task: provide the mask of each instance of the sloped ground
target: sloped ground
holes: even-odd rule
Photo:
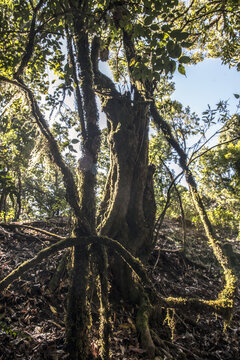
[[[62,252],[45,261],[13,284],[0,297],[0,360],[10,360],[19,359],[38,360],[42,359],[59,360],[67,358],[64,348],[64,314],[66,306],[67,282],[64,274],[55,293],[49,292],[48,285],[62,256]],[[149,263],[149,272],[157,289],[165,296],[182,296],[199,297],[207,299],[214,299],[223,286],[223,278],[216,262],[206,244],[205,236],[194,228],[188,228],[185,255],[180,251],[181,245],[181,227],[167,220],[159,236],[159,241]],[[240,323],[239,294],[237,294],[236,306],[232,321],[225,331],[222,319],[212,315],[199,316],[194,313],[183,314],[176,312],[170,330],[165,312],[159,322],[157,331],[158,341],[162,350],[160,359],[215,360],[240,360],[239,344],[240,340]],[[54,240],[47,236],[28,229],[20,229],[16,232],[14,228],[7,228],[0,225],[0,277],[2,278],[24,261],[32,257],[41,249],[49,245]],[[140,348],[134,324],[135,318],[134,310],[130,307],[126,312],[120,303],[113,307],[113,332],[112,347],[113,359],[131,360],[146,359],[145,350]],[[31,225],[62,235],[66,235],[68,231],[66,224],[60,220],[53,220],[46,222],[35,222]],[[93,354],[97,359],[98,353],[97,331],[93,330],[92,337],[92,350]],[[239,243],[232,237],[231,242],[235,251],[239,251]],[[97,328],[97,306],[93,311],[93,320]],[[168,314],[173,315],[171,309]]]

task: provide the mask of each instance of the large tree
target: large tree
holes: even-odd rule
[[[197,189],[196,183],[188,166],[186,154],[174,136],[170,126],[161,116],[161,103],[166,91],[167,78],[178,68],[179,73],[185,74],[184,64],[191,61],[189,54],[184,54],[184,49],[192,49],[195,62],[206,49],[212,49],[209,55],[218,56],[218,46],[222,46],[226,54],[224,60],[232,65],[239,54],[237,1],[192,1],[189,5],[184,1],[109,1],[71,0],[57,1],[39,0],[9,1],[1,0],[0,82],[9,89],[18,90],[27,101],[33,121],[38,127],[47,144],[52,160],[61,171],[66,189],[66,197],[75,217],[75,227],[71,238],[63,240],[42,252],[35,258],[24,264],[2,281],[0,288],[4,288],[14,279],[44,257],[65,247],[74,247],[72,254],[72,269],[66,321],[66,338],[70,359],[91,359],[88,337],[90,321],[88,295],[90,273],[95,280],[100,309],[100,335],[102,339],[102,358],[109,359],[110,314],[109,297],[109,272],[111,272],[112,298],[120,296],[125,300],[140,305],[136,322],[143,345],[148,351],[149,359],[155,356],[155,346],[150,334],[148,319],[153,304],[160,306],[192,306],[198,309],[213,309],[217,312],[226,314],[232,306],[235,280],[221,251],[215,240],[213,231]],[[165,299],[155,292],[145,271],[144,266],[153,248],[153,237],[155,218],[155,204],[153,186],[154,167],[150,165],[148,156],[149,126],[151,117],[163,133],[169,143],[178,154],[195,202],[216,255],[225,272],[227,285],[218,300],[209,302],[197,299]],[[60,111],[67,95],[74,94],[78,121],[73,125],[78,133],[81,145],[81,156],[73,172],[65,161],[60,149],[60,144],[51,132],[46,110],[59,107],[58,122],[66,119]],[[98,211],[96,207],[96,183],[97,165],[100,142],[99,117],[96,96],[100,98],[102,110],[106,115],[110,161],[110,166],[102,199]],[[99,69],[99,60],[109,63],[114,75],[114,81]],[[216,33],[221,37],[221,45],[217,43]],[[208,34],[215,25],[215,30],[209,39]]]

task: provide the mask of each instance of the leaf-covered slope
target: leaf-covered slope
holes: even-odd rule
[[[64,323],[65,303],[67,288],[66,272],[62,274],[58,289],[53,294],[49,290],[49,283],[60,260],[61,253],[44,262],[17,281],[0,296],[0,352],[3,360],[24,359],[66,359],[67,355],[64,349]],[[159,241],[152,255],[148,269],[155,285],[164,296],[194,296],[209,299],[215,298],[223,285],[222,275],[212,254],[205,244],[204,235],[192,226],[187,229],[187,252],[184,256],[181,252],[181,230],[178,224],[167,220],[161,231]],[[212,359],[239,359],[239,329],[240,313],[238,309],[239,298],[237,298],[235,312],[231,323],[224,333],[222,319],[207,315],[198,316],[192,313],[188,313],[183,316],[181,313],[163,312],[158,319],[158,333],[152,336],[158,337],[162,351],[162,359]],[[55,240],[48,235],[37,232],[28,228],[20,228],[0,226],[0,258],[1,279],[20,263],[36,254],[39,250]],[[112,343],[113,359],[124,359],[133,360],[146,358],[146,353],[139,344],[134,323],[135,319],[134,309],[123,310],[123,305],[121,303],[113,305],[113,332]],[[61,219],[53,219],[47,222],[36,222],[28,224],[61,235],[66,235],[69,230],[67,223]],[[93,328],[92,339],[92,352],[96,359],[98,355],[98,339]],[[93,314],[93,322],[97,323],[97,313],[98,303]],[[232,247],[238,252],[238,243],[232,239]]]

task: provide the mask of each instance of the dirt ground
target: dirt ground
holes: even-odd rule
[[[64,349],[64,317],[66,306],[66,297],[68,289],[66,272],[62,274],[58,288],[53,293],[49,289],[49,283],[62,256],[62,252],[46,260],[13,283],[5,292],[0,295],[0,360],[13,360],[17,359],[40,360],[46,359],[53,360],[67,359],[67,355]],[[208,246],[202,231],[192,227],[187,228],[186,251],[182,253],[182,231],[179,225],[167,219],[160,233],[157,245],[149,262],[148,271],[156,287],[163,296],[181,296],[198,297],[206,299],[216,299],[218,293],[224,286],[222,273]],[[161,355],[155,359],[162,360],[173,360],[177,359],[188,360],[240,360],[240,321],[239,294],[237,290],[236,305],[231,322],[225,330],[223,319],[212,314],[200,315],[193,312],[182,314],[169,309],[168,313],[173,321],[166,321],[166,311],[159,322],[157,334],[161,350]],[[6,227],[0,224],[0,275],[1,279],[23,262],[32,257],[40,250],[56,240],[47,235],[25,228]],[[135,327],[135,310],[130,306],[126,310],[121,302],[114,305],[112,309],[113,333],[111,346],[112,350],[112,358],[126,360],[147,359],[145,350],[140,347]],[[66,235],[69,231],[66,223],[60,219],[53,219],[46,221],[31,222],[32,226],[62,235]],[[96,305],[93,309],[92,354],[97,358],[98,354],[98,341],[97,334],[98,318]],[[228,236],[228,240],[235,252],[240,253],[240,243],[234,235]],[[223,238],[224,234],[218,234]]]

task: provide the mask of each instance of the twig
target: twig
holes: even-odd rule
[[[154,236],[154,238],[153,243],[156,244],[158,235],[162,225],[166,212],[169,206],[170,200],[171,190],[174,185],[176,181],[183,173],[184,172],[180,172],[174,179],[173,178],[170,185],[168,189],[167,195],[167,199],[163,210],[159,216],[155,224],[156,232]]]
[[[188,162],[188,166],[190,164],[198,158],[202,156],[213,149],[219,146],[227,144],[240,139],[240,136],[238,136],[234,138],[221,143],[219,143],[209,148],[200,154],[189,160],[191,161]]]

